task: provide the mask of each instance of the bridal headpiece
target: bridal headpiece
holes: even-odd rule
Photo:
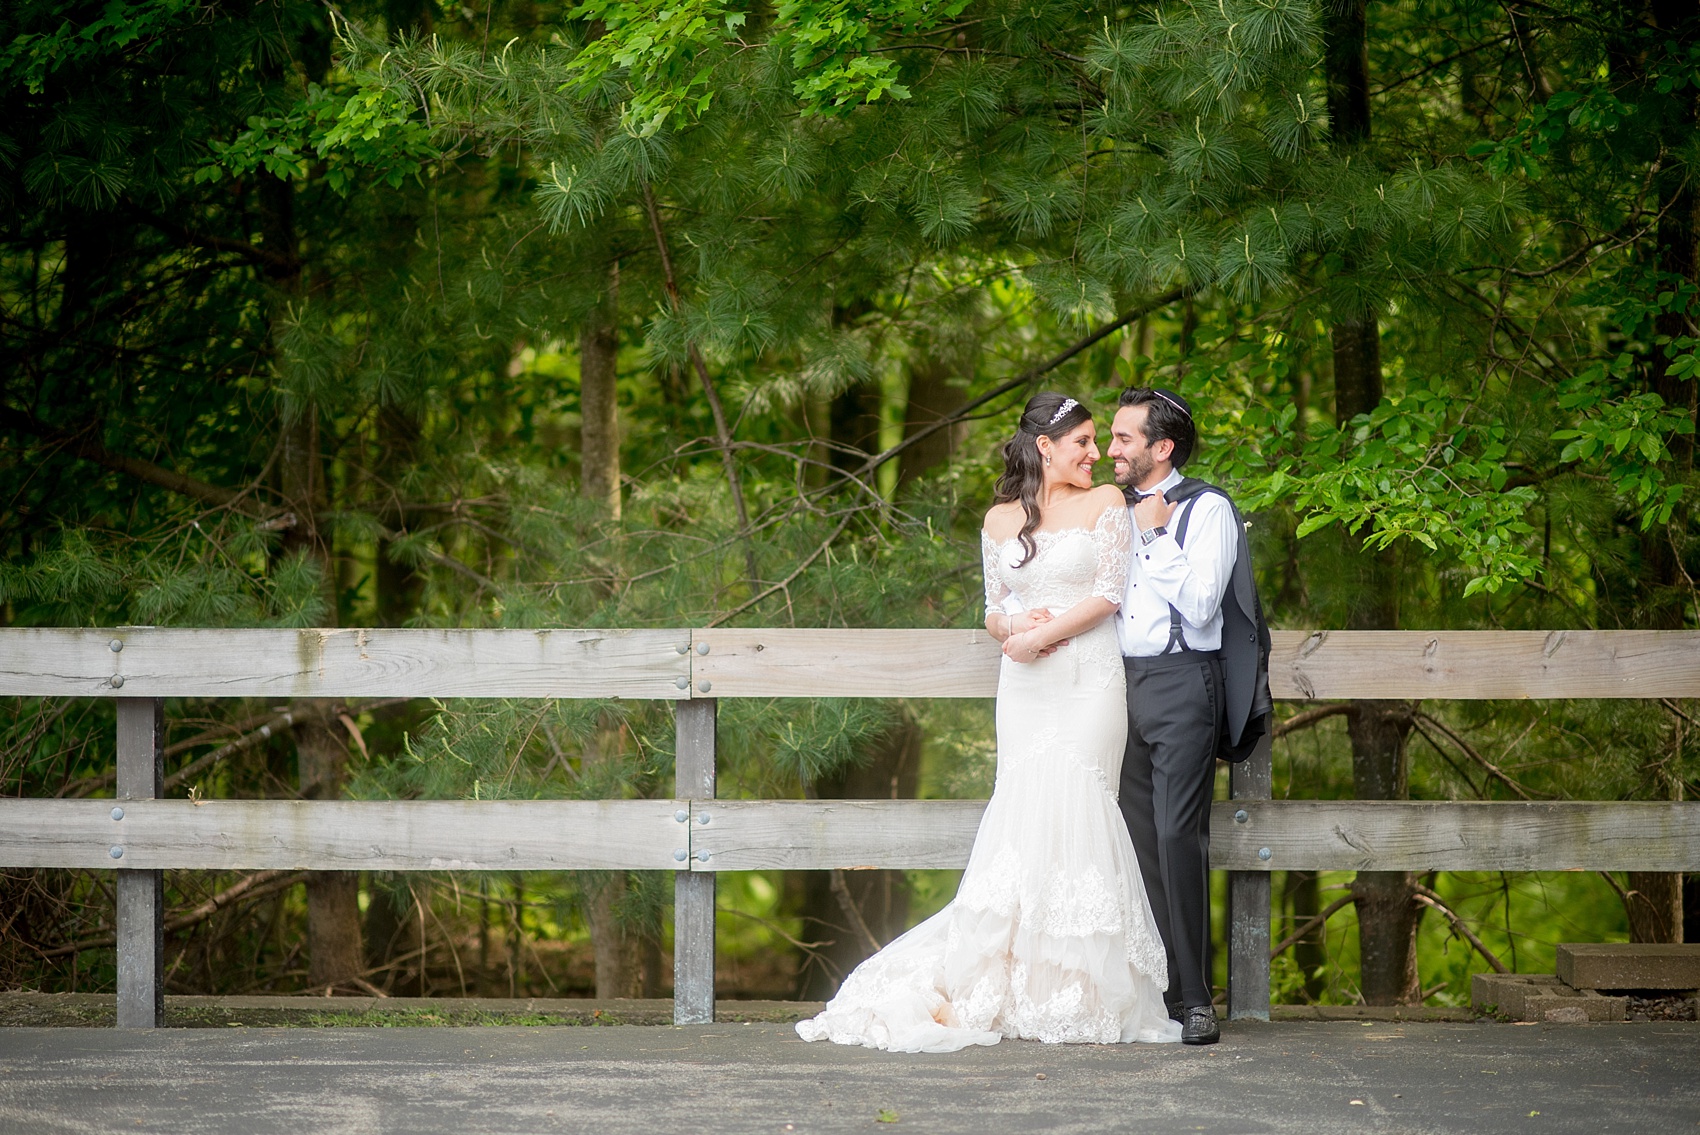
[[[1056,424],[1072,410],[1080,404],[1074,398],[1066,398],[1052,416],[1047,424],[1047,428]]]

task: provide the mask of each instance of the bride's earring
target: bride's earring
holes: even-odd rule
[[[1052,464],[1052,459],[1050,454],[1045,454],[1044,464],[1048,467]]]

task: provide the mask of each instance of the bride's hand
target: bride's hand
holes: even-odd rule
[[[1039,640],[1038,631],[1028,630],[1011,635],[1003,642],[1002,652],[1013,661],[1020,663],[1030,663],[1050,652],[1055,648],[1044,644]]]

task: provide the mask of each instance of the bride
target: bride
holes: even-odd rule
[[[996,711],[998,754],[996,781],[955,900],[854,969],[822,1013],[795,1026],[802,1038],[907,1052],[946,1052],[1011,1037],[1056,1043],[1178,1042],[1182,1029],[1165,1012],[1166,961],[1116,795],[1127,727],[1123,672],[1112,615],[1119,606],[1129,568],[1131,532],[1123,494],[1114,486],[1093,487],[1090,473],[1099,456],[1091,413],[1072,398],[1043,392],[1031,398],[1004,452],[1005,469],[982,531],[988,631],[1004,641]]]

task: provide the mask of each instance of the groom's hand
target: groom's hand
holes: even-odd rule
[[[1137,502],[1133,507],[1133,518],[1140,529],[1147,531],[1160,526],[1166,526],[1178,507],[1176,503],[1168,502],[1160,490],[1150,494]]]

